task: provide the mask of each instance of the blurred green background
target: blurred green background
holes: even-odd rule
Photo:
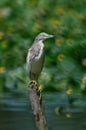
[[[41,32],[46,32],[46,33],[58,35],[59,37],[55,39],[46,40],[45,43],[46,57],[45,66],[41,75],[39,81],[42,86],[44,86],[44,91],[61,91],[66,90],[67,94],[75,93],[79,92],[80,93],[85,93],[86,91],[86,0],[74,0],[76,1],[70,0],[13,0],[15,1],[9,0],[0,0],[0,92],[12,92],[16,90],[20,90],[27,89],[28,84],[29,82],[29,78],[28,78],[25,66],[26,66],[26,57],[28,49],[31,45],[36,35]]]
[[[32,44],[36,35],[41,32],[45,32],[50,34],[54,34],[59,37],[54,39],[49,39],[44,41],[46,54],[46,58],[44,68],[39,79],[39,84],[44,87],[42,95],[43,99],[43,103],[45,107],[45,111],[48,123],[50,129],[55,130],[77,130],[75,129],[82,130],[86,130],[86,0],[0,0],[0,130],[27,130],[31,128],[31,130],[36,129],[33,116],[31,107],[28,96],[28,85],[30,81],[26,69],[26,58],[28,49]]]

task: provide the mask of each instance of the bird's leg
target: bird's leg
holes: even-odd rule
[[[31,72],[30,74],[31,80],[32,78],[31,84],[35,85],[37,88],[36,87],[37,93],[37,94],[39,98],[40,104],[42,101],[42,96],[41,95],[42,87],[43,86],[39,85],[38,80],[38,75],[34,73]],[[34,79],[35,79],[35,80],[34,81]]]
[[[39,100],[41,106],[42,101],[42,97],[40,92],[41,92],[39,88],[39,86],[38,81],[34,80],[33,79],[30,83],[30,87],[31,85],[33,89],[33,85],[35,89]]]
[[[35,81],[36,77],[35,79],[36,75],[37,74],[30,72],[30,76],[32,81],[30,82],[33,83],[35,86],[37,84],[36,79]]]

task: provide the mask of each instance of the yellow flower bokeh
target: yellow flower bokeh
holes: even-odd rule
[[[8,46],[8,40],[4,40],[2,43],[2,47],[5,48]]]
[[[33,27],[33,31],[36,32],[38,32],[41,28],[41,27],[37,22]]]
[[[1,66],[3,67],[0,67],[0,74],[6,73],[4,72],[6,71],[5,67]]]
[[[31,1],[27,2],[27,7],[36,7],[37,5],[37,1]]]
[[[77,15],[78,19],[81,20],[85,19],[86,18],[84,14],[80,13],[81,14]]]
[[[85,75],[82,79],[82,83],[86,85],[86,77]]]
[[[51,26],[55,28],[61,25],[62,24],[60,20],[56,19],[50,19],[50,25],[53,25]]]
[[[70,46],[72,45],[73,39],[70,38],[66,40],[66,44]]]
[[[64,57],[64,54],[59,54],[57,57],[58,62],[59,61],[62,61]]]
[[[60,46],[63,41],[63,39],[62,38],[58,38],[55,40],[55,44],[58,46]]]
[[[14,31],[14,29],[10,27],[7,31],[6,33],[8,34],[12,34]]]
[[[62,15],[65,11],[64,7],[57,7],[55,11],[56,15]]]
[[[73,91],[72,89],[68,89],[67,91],[66,89],[66,94],[70,95],[71,93],[72,95]]]
[[[40,92],[44,91],[43,90],[43,86],[41,84],[38,89],[39,89]]]
[[[3,32],[0,32],[0,40],[3,38],[4,34]]]
[[[71,113],[67,112],[69,113],[66,113],[66,117],[69,118],[71,118]]]

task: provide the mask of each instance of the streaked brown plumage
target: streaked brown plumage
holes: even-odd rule
[[[41,33],[38,35],[37,36],[34,41],[33,45],[31,47],[28,51],[26,62],[28,63],[26,63],[28,74],[29,72],[29,76],[31,80],[35,80],[38,81],[38,78],[42,70],[44,63],[45,55],[44,50],[44,46],[43,41],[48,38],[51,38],[55,35],[50,35],[46,33]]]

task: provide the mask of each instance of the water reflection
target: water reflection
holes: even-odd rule
[[[82,97],[82,95],[79,100],[76,100],[72,106],[68,105],[68,100],[66,95],[62,93],[55,93],[53,94],[49,93],[47,94],[43,94],[43,105],[45,106],[45,110],[48,123],[50,130],[77,130],[75,129],[82,130],[86,130],[86,109],[86,97]],[[35,126],[34,119],[31,109],[30,103],[28,99],[28,93],[25,92],[24,94],[8,94],[0,94],[0,130],[36,130]],[[54,111],[60,107],[61,107],[61,113]],[[76,95],[74,96],[78,97],[80,96]]]

